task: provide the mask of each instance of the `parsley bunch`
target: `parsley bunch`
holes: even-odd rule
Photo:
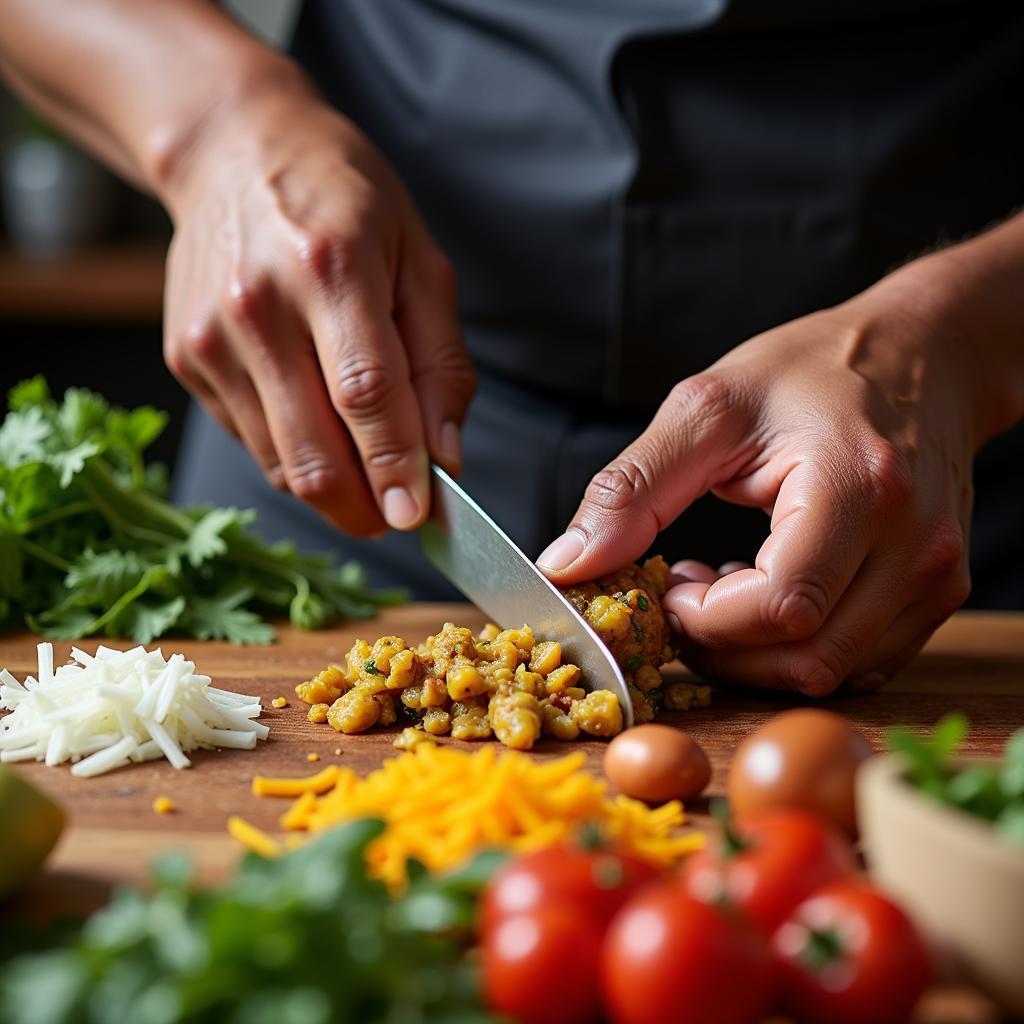
[[[1009,841],[1024,844],[1024,729],[1017,730],[1007,742],[1001,763],[994,764],[981,761],[967,761],[957,764],[954,759],[968,732],[968,722],[962,714],[950,713],[937,723],[930,740],[904,728],[891,728],[886,736],[889,749],[900,754],[907,763],[909,781],[933,798],[991,822]]]
[[[166,474],[162,466],[144,463],[143,452],[164,429],[167,415],[146,406],[129,411],[111,406],[100,396],[84,389],[69,389],[60,403],[51,398],[45,379],[37,376],[11,389],[7,414],[0,429],[0,627],[24,624],[50,638],[78,638],[98,633],[130,637],[143,645],[171,630],[205,639],[223,639],[240,644],[270,643],[276,634],[261,616],[286,614],[297,627],[314,630],[339,617],[370,618],[379,606],[401,602],[403,594],[371,592],[360,565],[352,562],[336,568],[328,557],[302,554],[288,543],[268,545],[247,531],[256,513],[234,508],[176,508],[165,501]]]
[[[0,1018],[7,1024],[390,1024],[485,1024],[495,1019],[480,1006],[474,971],[464,952],[472,931],[475,897],[501,859],[485,852],[455,875],[432,877],[416,864],[407,893],[394,900],[380,881],[366,877],[365,848],[385,827],[377,820],[362,820],[331,830],[301,849],[273,861],[247,856],[232,881],[218,889],[202,891],[192,887],[188,862],[173,855],[159,861],[152,896],[124,889],[60,949],[15,957],[0,968]]]

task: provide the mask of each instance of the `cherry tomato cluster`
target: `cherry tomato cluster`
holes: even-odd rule
[[[801,810],[775,810],[748,817],[724,829],[723,838],[689,859],[680,873],[666,875],[640,860],[608,849],[560,845],[521,856],[507,863],[493,879],[482,900],[480,921],[484,991],[490,1008],[524,1024],[690,1024],[755,1024],[771,1012],[784,1011],[803,1024],[903,1024],[931,978],[927,951],[907,916],[885,896],[857,877],[857,865],[847,839],[831,826]]]

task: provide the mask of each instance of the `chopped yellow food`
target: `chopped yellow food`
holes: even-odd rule
[[[297,697],[310,705],[309,721],[328,724],[347,735],[393,724],[401,714],[429,735],[470,742],[494,737],[507,746],[528,751],[541,735],[569,741],[582,734],[610,739],[623,729],[622,708],[609,692],[588,694],[579,666],[563,660],[563,647],[556,641],[537,639],[529,625],[504,630],[490,623],[477,633],[447,621],[438,633],[415,647],[396,635],[381,636],[372,643],[358,638],[346,654],[343,665],[329,665],[313,678],[296,686]],[[603,578],[565,589],[565,596],[595,630],[623,671],[636,724],[651,721],[662,704],[674,711],[707,705],[709,690],[683,683],[663,689],[660,667],[674,658],[670,632],[661,601],[669,585],[670,569],[658,555],[639,565],[632,564]]]
[[[678,682],[670,685],[666,688],[664,698],[664,707],[669,710],[689,710],[709,706],[711,699],[710,686],[685,682]]]
[[[292,797],[307,793],[322,794],[334,787],[341,769],[331,764],[315,775],[297,779],[269,778],[255,775],[252,782],[252,793],[257,796],[277,796]]]
[[[231,815],[227,823],[227,830],[232,837],[250,850],[266,858],[275,858],[281,854],[282,848],[279,843],[262,830],[236,815]]]
[[[583,770],[585,756],[580,752],[542,763],[515,751],[497,756],[493,746],[474,753],[437,746],[424,737],[413,749],[388,760],[364,779],[348,768],[339,768],[333,788],[321,789],[323,772],[309,780],[264,780],[258,791],[263,794],[290,792],[302,794],[280,820],[283,828],[315,832],[353,819],[371,817],[384,820],[388,828],[367,849],[370,872],[398,891],[406,882],[406,859],[415,858],[435,872],[459,866],[482,847],[529,850],[572,837],[584,824],[596,824],[609,841],[658,865],[669,865],[704,844],[703,834],[680,831],[685,821],[682,804],[676,800],[654,809],[627,797],[607,798],[606,783]],[[253,834],[236,825],[231,834],[261,854],[273,840],[255,829],[254,846],[245,838]]]
[[[158,814],[168,814],[175,810],[175,806],[171,800],[166,796],[161,795],[154,799],[152,806],[153,811]]]
[[[405,727],[392,743],[394,747],[401,750],[409,750],[419,744],[426,743],[431,744],[435,742],[432,736],[421,730],[410,727]]]
[[[320,761],[319,754],[315,752],[311,752],[307,754],[307,761],[312,763]]]
[[[282,696],[278,696],[272,700],[272,707],[279,709],[284,708],[288,703],[287,699]]]

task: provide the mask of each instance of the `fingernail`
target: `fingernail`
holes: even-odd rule
[[[450,465],[457,466],[461,465],[462,455],[460,431],[458,426],[455,422],[449,421],[441,425],[439,438],[441,452],[444,458]]]
[[[559,571],[568,567],[582,554],[585,544],[585,538],[576,530],[570,529],[550,544],[537,559],[538,566],[553,571]]]
[[[383,495],[383,510],[384,516],[390,526],[396,529],[403,530],[411,528],[418,518],[419,510],[417,505],[407,488],[395,486],[386,490]]]
[[[666,612],[666,619],[671,631],[678,634],[682,634],[681,622],[675,614],[671,612]]]
[[[284,490],[287,486],[287,482],[285,474],[283,470],[280,466],[273,466],[267,470],[267,477],[272,487],[278,490]]]

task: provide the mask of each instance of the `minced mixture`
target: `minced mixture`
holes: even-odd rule
[[[478,634],[449,622],[434,636],[414,648],[397,636],[382,636],[372,643],[358,639],[345,657],[345,665],[331,665],[314,678],[295,687],[297,696],[310,706],[308,719],[350,734],[403,721],[430,735],[473,741],[494,737],[507,746],[527,751],[541,735],[570,741],[582,734],[608,738],[622,731],[623,719],[618,700],[610,691],[585,691],[579,666],[563,661],[560,643],[537,639],[529,626],[502,630],[490,624]],[[630,566],[603,579],[568,589],[564,593],[606,644],[627,677],[637,722],[650,721],[659,704],[681,709],[708,704],[708,688],[680,682],[669,687],[662,698],[660,666],[674,657],[660,600],[668,587],[668,565],[658,556],[639,566]]]

